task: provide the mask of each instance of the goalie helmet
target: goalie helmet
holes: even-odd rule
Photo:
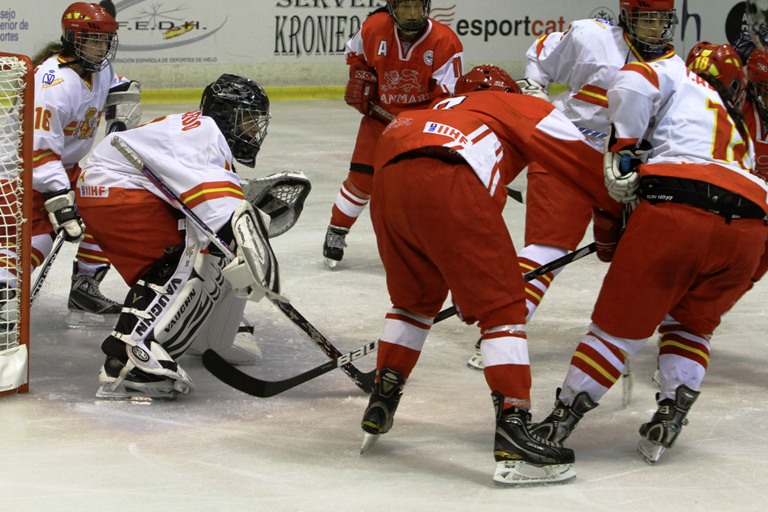
[[[217,80],[206,87],[202,96],[200,107],[203,114],[212,118],[224,135],[235,159],[244,165],[253,167],[256,156],[267,133],[267,129],[271,116],[269,110],[269,100],[264,90],[258,83],[246,78],[229,74],[223,74]]]
[[[620,0],[620,9],[619,24],[628,34],[634,46],[646,57],[654,56],[665,51],[672,40],[678,20],[674,6],[674,0]]]
[[[389,12],[398,28],[404,33],[408,34],[419,33],[427,26],[429,14],[431,9],[431,0],[387,0],[387,7]]]
[[[457,80],[455,87],[455,95],[484,90],[518,93],[520,92],[520,88],[516,82],[502,69],[493,65],[482,65],[473,68]]]
[[[686,59],[686,64],[689,69],[704,79],[717,90],[723,100],[732,104],[736,109],[741,110],[746,96],[748,81],[745,69],[739,56],[730,44],[717,45],[703,41],[696,44],[690,51]]]
[[[759,49],[755,49],[751,54],[747,62],[747,71],[749,82],[748,90],[753,102],[756,106],[763,120],[768,121],[768,53]]]
[[[81,66],[85,71],[93,72],[102,70],[114,59],[118,45],[117,30],[117,22],[106,10],[97,4],[82,2],[75,2],[68,7],[63,14],[61,19],[62,31],[62,43],[65,53],[75,57],[75,63]]]

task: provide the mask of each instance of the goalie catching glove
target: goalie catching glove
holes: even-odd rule
[[[544,100],[549,101],[549,97],[547,93],[541,85],[532,79],[526,78],[515,81],[520,88],[522,94],[539,98]]]
[[[605,184],[611,197],[620,203],[631,203],[637,201],[637,193],[639,186],[639,175],[636,168],[648,160],[652,147],[648,141],[643,140],[637,145],[628,147],[616,152],[606,151],[604,158],[604,172]],[[612,134],[609,140],[614,140]],[[612,146],[609,141],[608,147]]]
[[[345,90],[345,102],[365,115],[369,114],[369,102],[377,98],[378,90],[378,83],[376,75],[371,68],[354,67],[350,69],[350,77]]]
[[[296,224],[303,209],[304,203],[311,189],[311,184],[304,174],[300,172],[286,171],[271,174],[263,178],[246,180],[241,182],[245,200],[255,208],[270,216],[268,237],[273,238],[286,232]]]
[[[110,89],[106,101],[106,108],[105,119],[107,123],[107,133],[122,131],[133,128],[139,125],[142,114],[142,110],[140,104],[140,84],[136,81],[130,81],[118,85]]]
[[[62,190],[62,191],[51,193],[43,193],[44,203],[46,209],[49,213],[49,219],[56,233],[63,232],[65,241],[76,243],[81,241],[84,237],[85,226],[79,215],[75,202],[75,193],[71,190]]]
[[[237,247],[236,256],[221,272],[232,286],[236,296],[258,302],[267,294],[276,297],[280,294],[279,270],[277,259],[273,252],[268,239],[269,216],[253,208],[247,201],[242,201],[233,214],[231,221],[231,227]]]

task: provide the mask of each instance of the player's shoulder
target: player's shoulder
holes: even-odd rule
[[[586,45],[591,39],[593,45],[595,38],[605,39],[612,38],[617,34],[623,34],[623,29],[614,25],[610,21],[594,18],[587,18],[573,21],[565,32],[573,38],[583,39]]]

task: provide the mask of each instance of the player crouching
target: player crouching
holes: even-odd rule
[[[240,180],[234,169],[233,160],[252,166],[270,120],[267,97],[260,85],[248,79],[224,74],[204,90],[201,110],[166,116],[132,130],[107,136],[86,162],[77,192],[88,191],[77,199],[81,215],[119,273],[130,287],[114,331],[101,343],[106,360],[100,372],[98,398],[173,398],[194,389],[191,378],[176,361],[195,342],[201,340],[215,350],[225,350],[233,344],[247,299],[258,301],[266,294],[280,294],[278,264],[269,242],[270,216],[245,200]],[[225,245],[237,254],[233,260],[227,253]]]

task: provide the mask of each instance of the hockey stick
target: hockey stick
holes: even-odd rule
[[[142,162],[139,156],[127,143],[115,135],[110,143],[138,170],[154,184],[168,199],[175,206],[202,232],[230,261],[237,256],[226,243],[176,196],[160,179],[157,175]],[[289,303],[282,297],[268,290],[266,297],[297,326],[309,336],[328,357],[337,358],[342,355],[326,338]],[[373,387],[373,375],[364,373],[351,364],[342,364],[342,369],[362,391],[370,392]]]
[[[377,102],[369,101],[369,115],[387,124],[395,119],[395,115],[387,110]],[[507,185],[507,196],[519,203],[524,204],[524,198],[522,192],[511,188]]]
[[[375,351],[378,347],[378,339],[346,354],[338,356],[334,359],[316,367],[287,379],[275,381],[266,381],[250,376],[229,363],[213,350],[206,350],[202,357],[203,364],[209,372],[226,384],[240,391],[250,395],[264,398],[274,396],[331,371],[338,367],[349,363]],[[595,252],[596,245],[594,242],[525,274],[523,279],[527,282]],[[456,314],[455,307],[450,307],[441,311],[435,318],[433,323],[438,323]],[[374,372],[369,372],[372,387]]]
[[[51,250],[42,263],[39,270],[38,275],[30,291],[30,306],[33,304],[41,289],[53,263],[57,256],[65,240],[63,231],[62,229],[54,240],[53,245]]]

